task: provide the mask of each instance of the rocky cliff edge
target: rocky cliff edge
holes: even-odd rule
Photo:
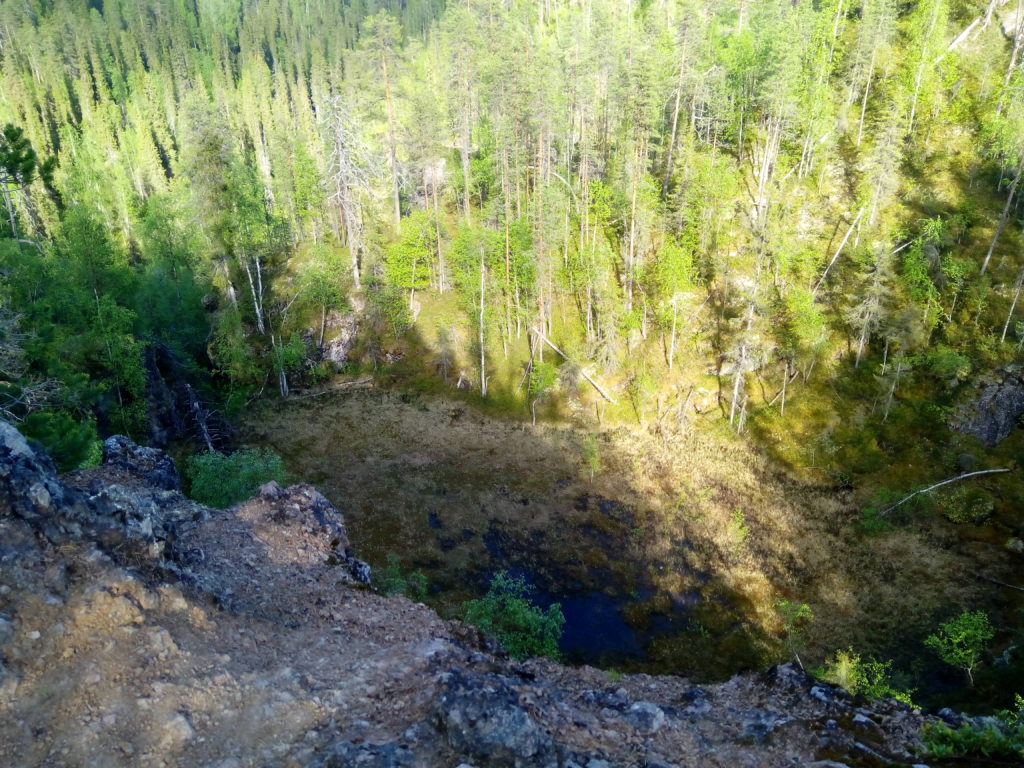
[[[861,766],[920,765],[918,732],[926,716],[897,702],[866,702],[811,679],[790,664],[739,676],[721,685],[696,686],[671,676],[611,676],[593,668],[569,668],[547,660],[513,662],[492,642],[460,623],[443,621],[424,605],[377,595],[367,587],[369,568],[352,556],[342,514],[311,486],[264,486],[257,497],[227,510],[208,509],[182,496],[174,464],[166,454],[114,436],[105,443],[103,466],[58,478],[50,461],[8,424],[0,422],[0,763],[13,766],[294,766],[298,768],[425,766],[604,768],[611,766]]]

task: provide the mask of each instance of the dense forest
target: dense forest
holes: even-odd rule
[[[713,428],[768,445],[779,460],[842,486],[898,493],[949,474],[945,426],[956,393],[978,375],[1018,362],[1024,340],[1024,65],[1024,4],[1019,0],[357,0],[25,0],[0,4],[0,185],[0,316],[3,413],[52,450],[66,470],[96,459],[98,436],[120,431],[148,440],[154,359],[169,360],[197,392],[195,407],[232,415],[259,397],[284,397],[340,376],[376,372],[399,384],[449,391],[525,418],[558,418],[587,398],[586,418],[663,427],[697,412],[712,416]],[[323,354],[343,317],[358,317],[359,335],[340,360]]]

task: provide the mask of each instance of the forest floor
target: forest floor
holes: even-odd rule
[[[996,544],[966,539],[939,517],[918,516],[879,535],[865,535],[852,491],[795,478],[766,452],[707,423],[672,431],[620,427],[596,433],[598,469],[591,478],[585,447],[594,432],[582,427],[527,424],[484,416],[454,399],[372,390],[260,404],[242,421],[241,442],[274,448],[297,479],[315,484],[345,513],[356,553],[379,568],[393,554],[404,570],[423,569],[431,583],[428,601],[446,616],[457,616],[462,601],[482,594],[492,573],[507,567],[531,577],[543,600],[561,600],[568,620],[564,649],[570,660],[717,680],[779,659],[782,628],[775,605],[782,598],[810,604],[815,616],[806,633],[806,659],[816,665],[834,650],[849,648],[905,662],[922,655],[921,641],[954,606],[978,606],[992,590],[976,574],[1011,580],[1012,555]]]

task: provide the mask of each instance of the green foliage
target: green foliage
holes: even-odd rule
[[[387,558],[387,565],[374,579],[375,585],[379,591],[386,595],[403,595],[415,601],[421,601],[426,598],[428,585],[427,577],[420,569],[404,574],[401,568],[397,555],[389,554]]]
[[[746,516],[742,510],[736,509],[731,514],[727,527],[727,535],[734,548],[738,550],[744,547],[749,537],[750,531],[748,524],[746,522]]]
[[[529,381],[529,392],[533,397],[538,399],[544,397],[554,385],[557,379],[558,371],[557,367],[552,362],[536,360],[531,367]]]
[[[534,360],[530,368],[528,389],[531,400],[531,410],[534,424],[536,424],[536,407],[538,403],[547,398],[558,377],[558,369],[553,363],[546,361]]]
[[[932,374],[943,380],[966,380],[972,371],[972,363],[970,357],[944,345],[938,345],[928,352],[927,359],[927,364]]]
[[[371,320],[385,332],[396,338],[412,326],[412,316],[409,308],[408,297],[398,288],[381,279],[375,277],[367,281],[365,285]]]
[[[974,681],[973,672],[981,662],[983,652],[995,633],[986,614],[982,610],[963,613],[939,626],[939,630],[925,639],[925,646],[933,650],[945,663],[964,670],[968,677],[969,682],[973,687]]]
[[[776,605],[776,609],[783,628],[783,644],[789,654],[803,667],[798,653],[803,644],[805,627],[813,620],[813,612],[809,605],[788,600],[781,600]]]
[[[45,410],[28,414],[22,423],[18,425],[21,432],[27,437],[38,441],[52,458],[61,472],[97,465],[101,457],[102,445],[98,438],[95,423],[89,419],[81,420],[64,411]]]
[[[912,501],[896,510],[889,511],[891,506],[907,495],[886,488],[882,488],[875,491],[861,509],[857,523],[857,527],[860,533],[869,536],[878,536],[886,533],[893,528],[896,512],[909,508],[916,500]]]
[[[530,656],[546,656],[558,659],[558,644],[565,621],[559,603],[552,604],[546,611],[533,604],[530,597],[534,589],[521,577],[511,576],[506,570],[494,575],[486,596],[466,604],[465,620],[485,633],[496,637],[514,658],[524,659]]]
[[[281,458],[268,449],[243,448],[229,455],[218,452],[207,452],[190,456],[186,463],[186,476],[189,481],[191,498],[210,507],[224,508],[254,496],[261,485],[272,480],[285,485],[287,477]]]
[[[902,690],[894,686],[891,681],[892,661],[881,661],[870,658],[864,659],[851,648],[847,650],[837,650],[833,656],[828,659],[822,667],[814,670],[814,675],[825,681],[843,688],[852,694],[865,696],[870,699],[894,699],[912,706],[911,696],[913,692]]]
[[[979,524],[991,516],[994,510],[994,499],[986,492],[980,488],[963,485],[959,485],[947,490],[936,493],[933,501],[936,508],[943,516],[951,522],[958,524],[968,523]]]
[[[421,290],[428,286],[438,246],[434,221],[425,211],[417,211],[402,220],[398,239],[387,247],[385,255],[385,276],[390,284],[405,291]]]
[[[1014,761],[1024,760],[1024,699],[1018,694],[1015,698],[1015,710],[998,710],[993,717],[977,718],[972,722],[965,722],[956,730],[943,723],[928,723],[922,730],[922,736],[929,753],[936,758],[983,758],[985,762],[1004,759]]]

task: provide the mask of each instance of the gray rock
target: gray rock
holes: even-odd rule
[[[807,690],[813,682],[809,675],[795,664],[791,662],[778,665],[767,670],[764,674],[764,679],[767,684],[780,688],[787,691]]]
[[[751,710],[742,713],[740,738],[749,743],[763,743],[776,728],[789,722],[789,719],[783,718],[772,712],[763,710]]]
[[[166,490],[180,490],[180,478],[172,458],[159,449],[139,446],[123,435],[115,435],[103,442],[103,463],[123,469],[153,486]]]
[[[53,462],[41,450],[37,450],[8,422],[0,421],[0,517],[8,515],[23,519],[39,530],[51,541],[58,541],[63,535],[81,536],[83,529],[95,520],[95,515],[86,502],[83,494],[68,489],[58,480]]]
[[[944,707],[937,711],[936,715],[947,724],[957,729],[963,722],[963,717],[958,713],[947,707]]]
[[[348,355],[355,346],[358,339],[359,326],[355,314],[344,314],[332,312],[327,315],[325,323],[325,337],[330,339],[322,345],[321,353],[323,358],[336,364],[344,364],[348,359]]]
[[[629,700],[625,692],[620,690],[614,693],[600,690],[589,690],[583,692],[582,697],[585,703],[608,709],[622,711],[629,705]]]
[[[653,703],[641,701],[633,704],[626,714],[626,719],[634,728],[644,733],[654,733],[661,729],[666,723],[666,717],[662,709]]]
[[[491,673],[478,673],[455,669],[442,677],[443,687],[434,702],[432,714],[437,727],[453,750],[489,768],[516,768],[556,766],[558,762],[553,740],[521,705],[507,678]]]
[[[272,480],[262,485],[259,489],[258,495],[261,499],[270,500],[276,500],[280,498],[284,495],[284,491],[276,481]]]
[[[413,752],[408,746],[394,742],[379,744],[357,744],[350,742],[339,742],[308,764],[308,768],[405,768],[422,764],[422,761],[417,761]]]
[[[978,386],[974,394],[955,411],[949,422],[952,429],[974,437],[988,447],[993,447],[1007,437],[1018,423],[1018,419],[1024,414],[1024,379],[1016,372],[1001,370],[987,377]]]

